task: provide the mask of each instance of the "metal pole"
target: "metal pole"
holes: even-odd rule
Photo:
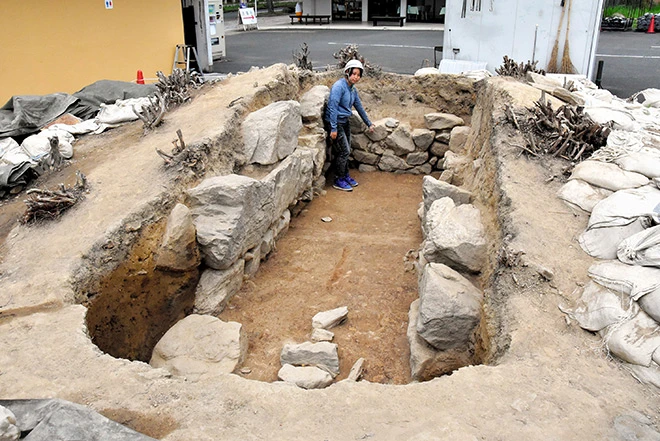
[[[603,59],[598,61],[595,83],[598,87],[598,88],[602,88],[601,84],[603,67],[604,67],[604,63]]]

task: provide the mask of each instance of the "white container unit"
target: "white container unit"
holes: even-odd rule
[[[443,60],[454,60],[447,63],[481,66],[486,62],[486,69],[492,73],[501,66],[505,55],[517,62],[538,61],[537,68],[548,70],[548,65],[556,40],[558,44],[557,60],[561,63],[567,34],[568,38],[570,59],[577,72],[591,78],[594,69],[595,53],[603,5],[603,0],[446,0],[445,29],[443,43]]]

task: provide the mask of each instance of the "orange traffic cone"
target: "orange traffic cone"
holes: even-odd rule
[[[143,72],[140,70],[138,70],[137,73],[137,84],[145,84],[144,79]]]
[[[649,26],[647,32],[648,33],[653,34],[651,33],[655,33],[655,15],[652,15]]]

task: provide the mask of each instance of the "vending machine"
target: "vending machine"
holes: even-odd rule
[[[211,43],[212,55],[213,59],[217,59],[226,56],[225,31],[223,8],[223,0],[208,0],[208,18],[209,34]]]

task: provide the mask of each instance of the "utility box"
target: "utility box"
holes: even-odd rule
[[[592,77],[598,36],[604,0],[548,0],[540,1],[518,0],[447,0],[443,44],[443,60],[455,60],[482,65],[486,62],[486,69],[492,73],[501,66],[505,55],[517,62],[538,61],[537,68],[556,73],[562,62],[570,61],[575,68],[574,73]],[[554,66],[549,66],[551,61],[556,61]]]
[[[208,0],[208,24],[212,56],[214,60],[222,57],[226,57],[226,52],[225,29],[223,9],[223,1],[219,0]]]

